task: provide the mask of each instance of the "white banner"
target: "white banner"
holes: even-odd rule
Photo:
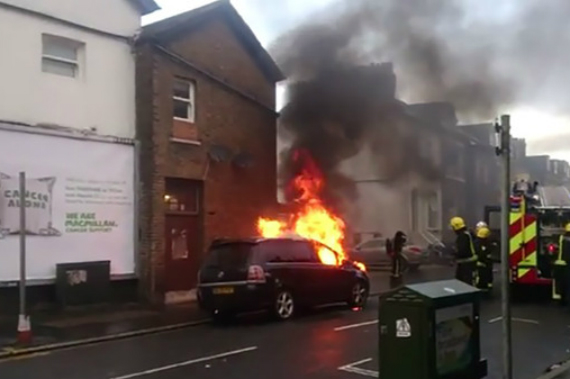
[[[27,278],[31,280],[55,278],[56,264],[60,263],[111,260],[111,274],[134,274],[134,248],[133,244],[134,212],[134,146],[81,140],[0,130],[0,281],[19,280],[19,171],[26,172],[26,212]]]

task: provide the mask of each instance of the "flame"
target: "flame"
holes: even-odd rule
[[[294,161],[301,164],[300,172],[292,181],[288,190],[294,194],[294,200],[299,206],[299,211],[291,217],[290,222],[259,217],[257,224],[257,228],[260,235],[266,238],[274,238],[285,235],[289,232],[308,239],[314,241],[318,256],[321,262],[328,265],[340,265],[348,259],[343,246],[345,235],[345,222],[326,207],[319,195],[323,187],[324,179],[320,170],[307,152],[303,150],[297,150],[293,156]],[[357,262],[353,262],[360,270],[366,271],[364,264]]]

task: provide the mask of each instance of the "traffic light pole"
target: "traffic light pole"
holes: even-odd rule
[[[510,115],[501,115],[501,124],[495,124],[496,131],[499,136],[500,145],[497,149],[497,154],[502,158],[502,174],[501,182],[502,186],[501,207],[501,274],[502,314],[503,338],[503,379],[513,379],[512,354],[511,304],[510,293],[510,285],[509,248],[510,244],[509,237],[510,215],[511,172],[510,167],[511,154],[510,153]]]

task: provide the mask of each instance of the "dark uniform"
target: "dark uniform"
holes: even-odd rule
[[[565,228],[566,230],[564,234],[560,236],[559,243],[557,260],[555,260],[553,290],[553,299],[559,300],[566,305],[570,299],[570,223]]]
[[[399,286],[402,282],[402,276],[404,265],[404,261],[405,259],[402,253],[403,248],[407,241],[407,235],[401,231],[397,231],[392,241],[388,239],[386,248],[390,255],[391,259],[392,266],[391,273],[391,287]]]
[[[475,286],[477,281],[477,255],[473,236],[467,228],[462,218],[458,217],[454,217],[450,223],[452,228],[457,235],[456,242],[456,250],[455,254],[457,266],[456,267],[456,279],[470,285]]]
[[[491,291],[493,284],[493,269],[492,252],[493,246],[492,242],[489,238],[490,233],[489,229],[485,227],[481,227],[477,232],[476,241],[476,249],[478,258],[477,263],[477,287],[482,290],[487,291]]]

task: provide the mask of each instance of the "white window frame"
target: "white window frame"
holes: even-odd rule
[[[81,42],[69,39],[64,37],[48,34],[42,34],[42,53],[41,57],[42,71],[44,73],[67,77],[72,78],[78,78],[80,74],[80,51],[82,44]],[[57,44],[66,45],[75,50],[76,59],[74,60],[62,57],[43,53],[44,47],[46,43],[50,43]],[[43,64],[44,60],[69,64],[74,66],[74,75],[72,76],[63,75],[43,70]]]
[[[175,82],[183,83],[188,86],[189,98],[185,98],[173,95],[172,94],[173,104],[173,115],[174,113],[174,103],[177,101],[186,103],[188,107],[188,118],[183,118],[172,115],[175,120],[193,123],[195,122],[196,109],[195,104],[195,90],[196,86],[194,82],[190,80],[186,80],[177,78],[175,78]],[[173,91],[174,91],[174,86],[172,87]]]

